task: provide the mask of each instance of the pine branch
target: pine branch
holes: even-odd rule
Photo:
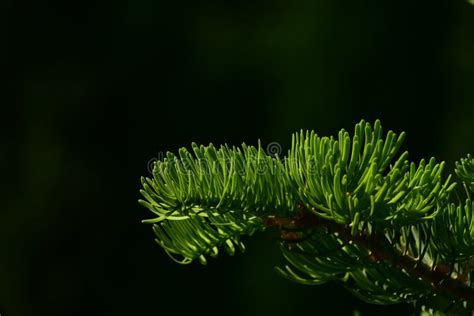
[[[464,202],[451,196],[457,182],[451,182],[451,176],[443,176],[444,162],[437,163],[434,158],[417,164],[408,161],[408,152],[398,153],[405,136],[389,131],[384,138],[381,125],[377,120],[374,125],[362,121],[356,125],[352,138],[344,129],[340,131],[337,138],[319,136],[313,132],[303,132],[293,135],[291,148],[286,157],[268,155],[260,146],[222,147],[192,145],[192,153],[182,148],[177,157],[169,152],[164,160],[155,162],[152,178],[142,178],[142,194],[145,199],[138,201],[157,216],[144,222],[153,225],[157,243],[178,263],[188,264],[197,259],[205,265],[208,256],[216,257],[221,247],[232,255],[237,247],[244,251],[241,236],[276,228],[280,231],[282,253],[289,263],[284,269],[276,268],[279,273],[293,281],[308,284],[319,284],[331,281],[342,282],[347,289],[363,300],[377,304],[408,302],[458,313],[468,313],[474,304],[474,290],[472,286],[472,270],[474,259],[474,230],[473,207],[470,194],[474,189],[474,160],[470,155],[456,163],[455,171],[464,187],[467,196]]]

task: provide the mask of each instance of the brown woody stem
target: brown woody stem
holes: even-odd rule
[[[360,233],[352,236],[351,230],[347,227],[317,216],[310,212],[303,205],[295,217],[288,219],[275,217],[271,217],[266,220],[267,227],[277,226],[283,229],[282,240],[287,235],[284,229],[299,230],[321,227],[325,229],[330,233],[337,234],[337,237],[348,243],[351,241],[367,249],[371,254],[369,260],[376,262],[383,262],[403,270],[411,276],[421,280],[428,284],[433,288],[434,292],[440,292],[456,299],[474,303],[474,288],[470,287],[460,280],[450,276],[450,268],[444,265],[438,265],[432,268],[425,264],[420,262],[409,256],[403,254],[398,250],[393,248],[384,236],[380,236],[373,232],[370,236]],[[295,242],[291,237],[289,241]]]

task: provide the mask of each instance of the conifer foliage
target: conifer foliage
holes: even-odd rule
[[[389,131],[384,135],[380,121],[370,124],[362,120],[356,125],[352,136],[344,129],[335,137],[322,137],[311,131],[302,131],[293,135],[291,148],[285,157],[265,152],[260,143],[255,147],[244,144],[238,147],[191,144],[191,150],[182,147],[177,154],[169,153],[154,165],[152,178],[141,178],[143,199],[138,202],[152,212],[155,217],[142,221],[152,225],[156,241],[173,260],[181,264],[188,264],[196,260],[203,264],[223,250],[232,255],[238,250],[245,251],[240,237],[268,230],[279,230],[281,251],[288,264],[275,269],[284,277],[303,284],[319,284],[332,281],[341,283],[357,297],[374,304],[410,303],[457,315],[471,315],[474,304],[474,289],[472,284],[474,261],[474,225],[473,204],[470,195],[474,190],[474,159],[469,155],[455,164],[454,177],[444,174],[445,163],[432,159],[410,162],[406,151],[400,151],[405,135]]]

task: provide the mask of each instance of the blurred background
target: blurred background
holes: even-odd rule
[[[3,45],[0,54],[5,83],[1,101],[1,134],[2,206],[0,210],[0,312],[2,316],[27,315],[251,315],[351,315],[355,309],[366,315],[409,315],[410,305],[377,306],[361,303],[339,285],[307,286],[292,283],[278,276],[271,267],[283,263],[273,234],[246,238],[247,252],[230,257],[223,253],[206,267],[197,264],[178,266],[155,244],[152,228],[139,222],[151,215],[137,204],[141,176],[148,175],[148,161],[167,151],[174,151],[193,142],[238,145],[277,142],[287,151],[293,131],[313,129],[322,135],[336,134],[341,127],[350,130],[362,118],[371,121],[380,118],[385,129],[408,132],[405,147],[413,160],[435,156],[452,166],[455,160],[474,150],[474,7],[464,0],[428,1],[338,1],[320,0],[286,1],[175,1],[127,0],[94,2],[36,1],[27,2],[4,0],[0,7]]]

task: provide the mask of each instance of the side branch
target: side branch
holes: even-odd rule
[[[361,233],[352,236],[350,228],[320,217],[308,211],[305,207],[301,205],[300,210],[294,217],[289,219],[285,218],[271,217],[267,218],[265,222],[266,226],[271,227],[278,227],[282,229],[281,238],[286,241],[293,242],[298,242],[302,235],[301,230],[313,228],[322,228],[335,235],[346,243],[353,242],[367,249],[371,254],[369,258],[370,262],[382,262],[393,266],[404,271],[414,278],[420,279],[431,286],[434,292],[441,292],[455,299],[474,303],[474,288],[468,286],[463,282],[450,276],[450,269],[443,265],[439,265],[432,268],[425,264],[419,262],[410,256],[404,255],[396,249],[394,249],[384,237],[372,232],[371,236]]]

